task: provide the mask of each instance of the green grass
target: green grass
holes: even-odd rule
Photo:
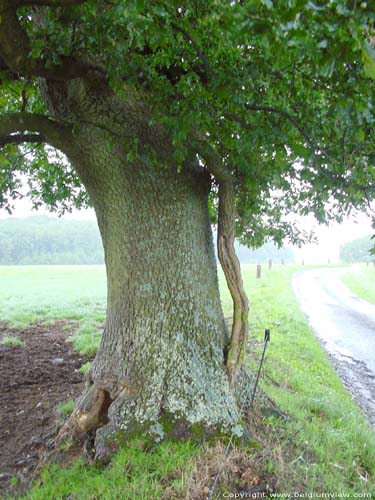
[[[181,443],[165,442],[151,450],[144,451],[142,442],[132,441],[127,447],[122,449],[113,459],[109,468],[87,467],[80,459],[69,469],[62,469],[57,466],[50,466],[42,473],[41,480],[43,487],[35,489],[26,497],[30,500],[56,500],[60,499],[83,500],[113,500],[117,499],[126,500],[147,500],[160,498],[164,495],[165,500],[169,498],[167,489],[172,489],[175,494],[180,492],[182,500],[186,481],[189,476],[189,468],[192,461],[199,451],[197,447],[190,442]]]
[[[1,338],[0,344],[7,347],[16,347],[25,345],[24,341],[23,341],[17,337],[11,336],[7,336],[2,339]]]
[[[72,414],[74,410],[75,404],[74,400],[70,400],[59,404],[57,407],[57,411],[63,416],[68,416]]]
[[[265,328],[271,328],[271,342],[267,351],[262,385],[280,409],[289,415],[288,421],[269,417],[265,423],[271,442],[262,450],[264,470],[279,479],[279,491],[301,491],[305,493],[330,492],[352,494],[375,492],[375,436],[332,368],[328,358],[309,329],[289,284],[293,268],[274,265],[273,270],[264,269],[260,280],[256,279],[255,266],[244,266],[243,273],[245,286],[251,301],[251,333],[258,341],[258,353],[253,358],[253,363],[258,362]],[[108,469],[99,469],[86,466],[78,461],[72,468],[63,470],[55,466],[44,471],[41,487],[36,486],[25,498],[30,500],[43,499],[134,499],[162,498],[169,487],[183,493],[194,459],[201,452],[194,444],[166,442],[150,451],[146,451],[134,441],[130,446],[121,450]],[[95,351],[100,335],[96,329],[104,319],[105,296],[104,270],[98,266],[53,268],[0,268],[0,322],[5,319],[14,325],[24,325],[31,321],[62,319],[78,320],[81,324],[74,346]],[[231,299],[221,272],[219,278],[225,316],[231,316]]]
[[[360,297],[370,302],[375,304],[375,268],[372,264],[366,265],[357,265],[348,272],[343,275],[341,279],[348,288],[354,293]]]
[[[87,362],[85,363],[80,367],[80,371],[82,374],[86,374],[89,370],[91,366],[91,362]]]
[[[72,339],[75,349],[84,355],[94,354],[100,342],[101,330],[105,317],[106,293],[106,279],[104,266],[0,266],[0,321],[9,323],[12,327],[21,328],[33,323],[49,321],[59,319],[79,321],[79,327]]]
[[[281,410],[285,411],[291,418],[285,425],[277,421],[272,422],[282,440],[295,448],[289,462],[294,462],[292,468],[277,462],[268,464],[273,473],[284,475],[284,490],[300,484],[305,492],[329,491],[354,493],[371,491],[375,495],[375,435],[334,371],[327,356],[310,330],[288,283],[293,269],[280,267],[270,271],[266,270],[260,280],[255,280],[255,269],[244,268],[244,281],[252,303],[252,334],[262,341],[265,328],[271,328],[271,341],[267,353],[263,386]],[[223,296],[226,311],[229,303],[228,293],[224,291]],[[370,477],[368,486],[359,476]]]

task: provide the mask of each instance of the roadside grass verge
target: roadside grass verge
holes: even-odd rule
[[[278,489],[285,492],[298,491],[313,493],[321,492],[370,493],[375,496],[375,434],[343,385],[332,367],[328,357],[311,331],[289,284],[293,268],[279,266],[269,271],[263,271],[261,279],[256,280],[254,268],[244,266],[244,282],[251,301],[251,317],[252,333],[257,339],[261,348],[265,328],[271,328],[271,342],[268,348],[262,382],[263,389],[274,401],[279,409],[287,413],[290,418],[285,422],[271,417],[267,423],[280,441],[281,450],[279,459],[272,458],[265,466],[280,479]],[[228,291],[223,291],[224,310],[229,312],[230,298]],[[224,290],[222,277],[220,290]]]
[[[345,285],[354,293],[365,300],[374,304],[375,304],[375,268],[372,264],[367,266],[363,264],[359,265],[353,266],[351,270],[341,276],[341,278]]]
[[[273,479],[278,491],[285,493],[301,492],[305,494],[330,493],[343,493],[350,495],[365,493],[375,495],[375,434],[331,367],[329,359],[310,330],[289,285],[292,272],[298,268],[274,266],[272,270],[263,270],[262,279],[256,280],[255,266],[244,266],[243,271],[245,287],[251,300],[251,335],[255,338],[249,363],[255,367],[259,361],[265,328],[271,328],[271,342],[268,348],[261,384],[264,390],[274,401],[277,407],[288,415],[288,420],[266,416],[252,430],[255,442],[234,452],[243,455],[267,476]],[[192,443],[166,442],[149,450],[141,442],[133,441],[126,448],[121,449],[108,469],[89,467],[78,461],[70,468],[49,467],[44,471],[40,485],[36,485],[24,498],[29,500],[70,498],[75,499],[146,499],[201,498],[188,495],[189,486],[197,468],[200,472],[200,484],[210,488],[219,461],[208,457],[207,447]],[[99,308],[104,308],[104,281],[89,276],[87,269],[80,277],[81,269],[77,267],[65,274],[71,281],[62,284],[63,291],[68,294],[72,283],[90,281],[97,289],[90,292],[95,299],[85,309],[95,328]],[[60,318],[84,320],[84,315],[72,317],[77,311],[72,300],[66,313],[57,306],[62,298],[57,288],[49,311],[58,311]],[[225,316],[231,316],[231,300],[223,275],[218,273]],[[219,485],[218,492],[234,492],[233,473],[224,474],[224,481]],[[85,333],[86,347],[95,348],[90,336],[96,333],[92,330]],[[25,288],[23,300],[28,307],[27,293],[32,295],[32,289]],[[71,293],[79,300],[79,288]],[[233,461],[228,470],[237,471]],[[44,303],[48,309],[48,296]],[[229,462],[234,459],[232,453]],[[23,313],[19,306],[21,318]]]

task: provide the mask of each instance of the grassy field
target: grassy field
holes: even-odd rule
[[[364,264],[360,265],[356,265],[354,269],[346,273],[342,276],[342,280],[349,289],[354,293],[364,299],[370,302],[375,304],[375,267],[371,264],[367,265]]]
[[[258,352],[254,359],[259,357],[265,328],[271,328],[271,342],[268,348],[262,385],[278,407],[290,417],[286,421],[271,416],[264,419],[262,434],[257,445],[243,449],[249,457],[254,456],[266,473],[277,478],[278,491],[285,493],[301,492],[305,494],[332,493],[344,493],[351,496],[370,493],[375,497],[375,435],[330,366],[328,358],[309,329],[304,316],[297,304],[289,283],[293,268],[276,266],[270,271],[264,270],[261,280],[255,280],[255,266],[244,266],[244,282],[251,301],[251,333],[258,341]],[[43,486],[35,486],[27,497],[32,500],[63,499],[129,499],[196,498],[188,493],[191,473],[207,453],[207,449],[192,443],[167,443],[147,452],[136,441],[120,451],[109,469],[88,468],[80,460],[70,469],[62,470],[55,466],[44,472],[42,479]],[[95,349],[99,339],[98,326],[103,322],[105,303],[105,275],[102,267],[0,267],[0,319],[22,327],[32,321],[50,321],[55,318],[74,319],[81,323],[76,335],[75,346],[85,351]],[[231,315],[231,301],[221,273],[219,277],[225,316]],[[228,492],[228,484],[221,485],[221,492]]]
[[[83,354],[96,353],[100,340],[100,328],[105,318],[106,296],[106,278],[104,266],[96,265],[92,266],[0,266],[0,322],[8,322],[13,326],[21,328],[33,323],[52,321],[57,319],[74,320],[79,322],[79,328],[74,338],[75,347]]]

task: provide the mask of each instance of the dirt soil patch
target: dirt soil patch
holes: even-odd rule
[[[57,407],[59,403],[76,398],[82,389],[83,375],[79,370],[82,365],[90,359],[73,351],[72,344],[66,341],[76,328],[77,324],[64,321],[59,321],[51,325],[37,325],[31,328],[19,330],[0,324],[0,340],[8,336],[17,337],[25,343],[21,346],[9,347],[0,344],[0,497],[6,494],[16,476],[19,483],[27,484],[40,458],[52,444],[61,420]]]

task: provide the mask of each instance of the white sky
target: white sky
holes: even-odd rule
[[[18,200],[14,203],[15,207],[11,215],[4,209],[0,209],[0,219],[13,218],[25,218],[31,216],[43,215],[47,215],[51,217],[58,217],[55,213],[49,212],[47,209],[41,208],[38,210],[32,210],[32,206],[30,200],[26,197],[21,200]],[[71,213],[67,213],[62,217],[67,219],[86,220],[96,220],[95,213],[93,209],[89,209],[85,210],[75,210]]]
[[[301,263],[302,258],[306,265],[311,264],[327,264],[329,259],[332,264],[339,263],[339,251],[342,244],[368,235],[372,235],[374,231],[371,227],[371,218],[363,213],[346,220],[341,224],[334,223],[328,226],[319,226],[313,218],[306,218],[302,224],[305,229],[314,229],[318,239],[318,245],[306,245],[300,249],[293,247],[297,263]]]
[[[319,243],[316,245],[306,245],[300,249],[293,247],[297,263],[301,263],[302,258],[306,265],[313,264],[327,264],[329,258],[331,263],[339,263],[339,247],[344,243],[373,233],[370,217],[360,214],[355,217],[348,219],[342,224],[333,224],[329,226],[318,226],[314,218],[309,216],[301,221],[301,227],[307,230],[314,229],[318,238]],[[57,216],[44,209],[36,211],[32,211],[30,202],[27,198],[17,201],[16,207],[11,217],[6,210],[0,209],[0,219],[8,218],[12,217],[17,218],[22,218],[34,215],[42,215]],[[93,209],[86,210],[74,211],[73,213],[64,215],[64,218],[84,220],[96,220],[95,213]]]

